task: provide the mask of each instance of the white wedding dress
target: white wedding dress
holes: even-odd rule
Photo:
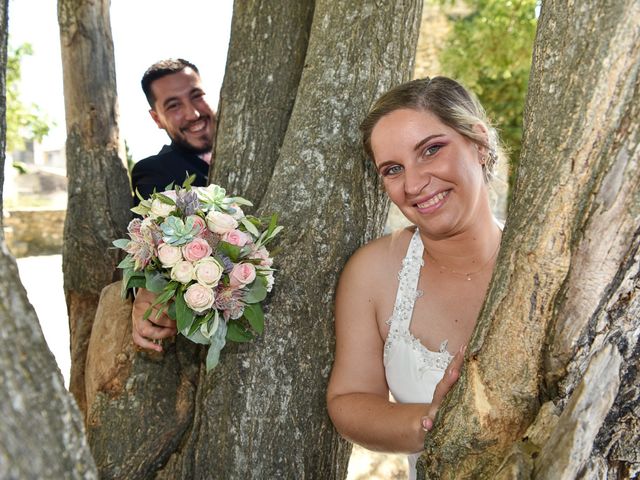
[[[439,353],[429,350],[415,337],[409,332],[415,300],[422,294],[417,288],[421,268],[423,264],[423,245],[417,228],[411,240],[399,274],[399,284],[392,316],[388,321],[390,328],[384,347],[384,363],[386,379],[390,390],[396,401],[400,403],[431,403],[436,385],[442,378],[445,370],[452,358],[447,349],[446,341],[441,344]],[[414,480],[416,476],[416,461],[420,453],[409,455],[409,479]]]

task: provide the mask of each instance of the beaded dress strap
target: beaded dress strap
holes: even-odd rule
[[[424,248],[417,228],[412,237],[405,257],[402,262],[402,268],[398,274],[399,282],[393,313],[388,322],[392,330],[404,331],[408,331],[411,321],[414,306],[416,299],[422,294],[417,289],[421,268],[424,264],[423,257],[423,252]]]

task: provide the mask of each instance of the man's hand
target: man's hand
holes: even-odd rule
[[[432,429],[436,414],[443,400],[460,376],[460,372],[464,361],[464,354],[466,350],[466,344],[455,355],[446,369],[443,377],[436,387],[434,393],[432,401],[428,408],[426,416],[422,417],[421,422],[423,430],[428,431]]]
[[[175,336],[177,332],[176,322],[167,316],[164,312],[158,315],[160,309],[159,306],[153,307],[152,311],[147,320],[143,318],[145,313],[151,306],[157,295],[141,287],[137,292],[133,305],[132,312],[132,335],[134,343],[143,348],[162,352],[162,345],[153,341]]]

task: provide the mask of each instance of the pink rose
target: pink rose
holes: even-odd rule
[[[171,245],[166,243],[162,243],[158,248],[158,257],[163,267],[170,268],[174,266],[177,262],[183,260],[182,254],[180,248]]]
[[[186,284],[193,280],[194,274],[194,267],[190,262],[186,261],[178,261],[172,268],[170,274],[171,279],[179,282],[183,284]]]
[[[256,276],[256,272],[255,268],[252,264],[248,263],[241,263],[235,265],[229,274],[230,285],[236,288],[244,286],[249,284],[254,281]]]
[[[186,261],[195,262],[208,256],[212,253],[211,246],[204,239],[200,238],[196,238],[187,244],[182,247],[182,253]]]
[[[198,235],[200,236],[205,232],[207,231],[207,227],[206,222],[203,218],[198,215],[192,215],[186,218],[189,219],[189,218],[193,220],[194,224],[198,226],[200,230]]]
[[[213,232],[221,235],[233,230],[237,228],[238,223],[231,215],[213,210],[207,214],[206,219],[208,228]]]
[[[194,276],[197,282],[208,287],[215,287],[222,276],[224,268],[218,261],[211,257],[209,257],[201,260],[196,263]]]
[[[256,259],[261,259],[260,265],[270,267],[273,263],[273,259],[269,255],[269,253],[266,248],[263,246],[251,253],[251,257],[249,258]]]
[[[195,283],[187,288],[184,294],[184,298],[187,306],[196,312],[201,313],[209,309],[213,305],[215,298],[214,290],[198,283]]]
[[[241,247],[247,244],[251,239],[251,237],[245,233],[241,231],[236,229],[226,233],[223,237],[224,241],[230,244]]]

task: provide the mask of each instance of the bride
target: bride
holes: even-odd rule
[[[407,82],[385,93],[374,105],[361,126],[365,151],[375,164],[389,198],[414,225],[371,242],[357,251],[346,265],[339,281],[335,307],[336,355],[327,393],[328,411],[337,430],[346,438],[371,450],[409,453],[410,478],[415,478],[415,461],[423,447],[425,436],[432,427],[438,406],[460,375],[465,350],[484,299],[500,244],[501,230],[491,213],[487,183],[500,153],[498,139],[477,100],[455,81],[444,77]]]

